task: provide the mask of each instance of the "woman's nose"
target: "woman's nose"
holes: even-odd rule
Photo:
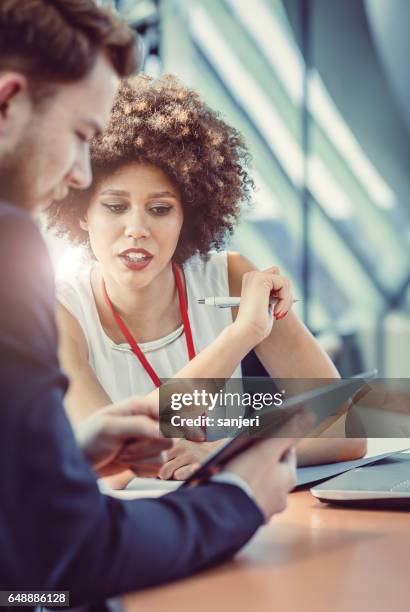
[[[125,233],[127,237],[131,237],[136,239],[141,238],[146,238],[150,236],[150,231],[144,215],[134,213],[128,216],[125,228]]]

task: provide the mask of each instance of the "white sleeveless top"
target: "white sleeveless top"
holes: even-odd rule
[[[133,394],[145,394],[156,388],[151,379],[132,351],[128,343],[115,344],[106,334],[101,325],[91,286],[91,270],[99,264],[93,261],[68,275],[56,280],[57,298],[77,320],[81,326],[88,344],[89,362],[100,383],[113,402],[123,399]],[[232,321],[231,309],[220,309],[197,304],[197,299],[208,296],[229,296],[227,252],[211,252],[209,261],[205,262],[198,256],[194,256],[183,265],[187,294],[188,312],[196,355],[200,352],[216,338]],[[188,363],[188,356],[183,325],[165,337],[139,345],[157,374],[161,378],[170,378]],[[231,376],[239,379],[242,375],[240,363]]]

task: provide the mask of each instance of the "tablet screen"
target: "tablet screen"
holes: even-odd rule
[[[296,416],[307,412],[313,416],[312,425],[300,437],[306,436],[314,430],[329,417],[337,419],[341,416],[340,408],[359,390],[366,386],[366,382],[360,378],[337,380],[326,386],[294,396],[284,402],[281,408],[262,410],[260,427],[253,431],[241,431],[234,437],[223,444],[211,454],[191,476],[184,482],[183,486],[187,486],[197,481],[208,477],[236,455],[266,437],[288,437],[292,425],[292,421]]]

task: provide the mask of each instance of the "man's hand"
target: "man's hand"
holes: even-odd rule
[[[145,398],[136,396],[120,403],[103,408],[81,423],[76,430],[77,439],[86,457],[100,476],[108,476],[129,469],[141,475],[149,475],[156,474],[163,463],[161,452],[172,447],[172,440],[161,437],[158,422],[158,412],[157,401],[151,398]]]
[[[288,494],[296,485],[296,454],[293,447],[299,439],[313,423],[312,415],[308,414],[301,414],[291,422],[291,432],[287,426],[287,430],[292,437],[264,439],[259,442],[227,463],[224,470],[236,474],[250,486],[256,502],[264,516],[267,522],[273,514],[281,512],[286,508]]]

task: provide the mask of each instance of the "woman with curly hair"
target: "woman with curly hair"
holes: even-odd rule
[[[167,75],[156,80],[143,76],[124,82],[120,87],[106,131],[91,143],[93,182],[87,190],[73,192],[62,202],[55,203],[48,211],[49,226],[78,244],[88,245],[92,255],[89,265],[57,283],[62,364],[72,380],[66,403],[73,419],[81,419],[97,408],[135,393],[147,393],[160,384],[160,379],[174,376],[191,359],[192,368],[184,371],[186,377],[241,377],[240,361],[252,347],[271,376],[279,378],[337,378],[338,372],[306,328],[290,310],[292,299],[289,281],[275,267],[261,273],[240,254],[221,251],[226,236],[232,232],[244,203],[250,200],[253,184],[247,170],[249,155],[241,135],[174,77]],[[312,463],[361,456],[365,448],[364,440],[340,440],[332,438],[302,442],[299,451],[299,461]],[[209,445],[180,441],[168,454],[169,461],[161,468],[160,477],[184,479],[209,449]],[[242,296],[240,309],[219,310],[198,304],[198,299],[209,295]],[[240,350],[227,329],[247,339]],[[272,290],[278,301],[269,311],[268,300]],[[82,414],[72,412],[80,406]]]

